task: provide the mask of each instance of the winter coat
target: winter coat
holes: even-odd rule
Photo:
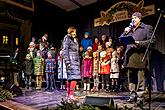
[[[93,52],[97,51],[98,49],[98,47],[99,43],[94,43],[93,46]]]
[[[118,58],[111,58],[111,67],[110,72],[111,70],[110,78],[119,78],[119,71]]]
[[[76,38],[74,40],[69,34],[65,36],[63,42],[63,54],[65,63],[67,67],[67,78],[68,80],[72,80],[81,79],[80,70],[80,66],[79,51],[79,46],[78,42]],[[71,66],[68,66],[69,65]]]
[[[63,52],[61,49],[60,54],[58,57],[58,79],[67,79],[66,65],[63,59]]]
[[[108,59],[106,59],[106,56],[105,58],[100,64],[100,74],[110,74],[110,68],[111,70],[110,64],[110,60],[107,56]]]
[[[43,75],[44,71],[44,59],[42,57],[36,56],[37,57],[33,59],[34,65],[34,75]]]
[[[83,61],[83,66],[84,64],[83,71],[83,77],[91,78],[92,76],[92,58],[85,58]]]
[[[32,75],[34,70],[33,60],[25,60],[23,63],[23,70],[26,76],[27,75]]]
[[[95,58],[97,59],[93,58],[93,69],[92,73],[94,73],[91,75],[96,76],[94,75],[98,76],[99,70],[99,62],[97,58]]]
[[[45,58],[45,73],[50,73],[54,74],[55,72],[55,67],[56,66],[55,62],[56,64],[55,59],[51,58],[52,59],[47,58],[46,60]]]
[[[153,30],[152,26],[144,24],[145,23],[141,23],[138,28],[134,31],[130,31],[127,35],[123,34],[119,37],[124,37],[131,36],[133,37],[135,41],[139,41],[139,44],[138,45],[134,44],[128,44],[126,49],[124,63],[123,65],[129,68],[146,69],[147,67],[148,61],[148,57],[145,58],[143,62],[142,63],[142,59],[146,50],[146,48],[149,42],[152,35],[152,28]],[[153,40],[154,42],[154,39]]]
[[[106,61],[102,62],[101,61],[100,68],[100,74],[110,74],[110,61],[104,62]]]
[[[81,42],[82,47],[83,46],[85,52],[90,45],[92,48],[93,45],[92,40],[89,38],[83,38]]]
[[[118,58],[111,58],[111,72],[119,72],[119,71]]]

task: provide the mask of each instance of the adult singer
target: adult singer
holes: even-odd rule
[[[149,25],[145,24],[142,22],[141,21],[142,16],[141,13],[137,12],[136,12],[132,14],[132,22],[130,26],[125,28],[124,33],[119,37],[123,37],[132,36],[135,41],[134,43],[128,44],[127,45],[125,55],[124,64],[123,64],[128,70],[128,77],[129,89],[131,92],[136,91],[139,89],[140,83],[142,83],[143,89],[144,91],[147,90],[148,84],[149,84],[148,77],[147,78],[149,71],[149,56],[147,56],[142,63],[142,59],[146,50],[146,48],[149,42],[152,35],[153,30],[152,32],[153,27]]]
[[[80,67],[79,50],[79,46],[78,39],[76,37],[76,29],[73,27],[69,27],[67,31],[69,33],[64,37],[63,44],[63,51],[64,61],[66,65],[67,79],[67,93],[69,100],[72,99],[70,100],[75,100],[74,93],[75,88],[76,84],[77,81],[81,79],[80,71]]]

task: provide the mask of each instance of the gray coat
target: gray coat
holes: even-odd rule
[[[147,68],[148,60],[147,56],[142,63],[142,59],[146,50],[146,48],[149,42],[152,35],[152,28],[153,30],[152,26],[144,24],[145,23],[141,23],[137,29],[133,32],[134,31],[130,31],[127,35],[123,34],[120,37],[132,36],[133,37],[135,41],[139,41],[139,45],[131,44],[127,45],[125,56],[124,62],[124,66],[129,67],[127,68],[131,68],[146,69]]]
[[[63,52],[64,60],[66,64],[66,66],[70,64],[70,67],[65,69],[67,70],[67,78],[68,80],[72,80],[81,79],[80,70],[80,66],[79,51],[79,45],[77,40],[77,38],[75,42],[74,40],[70,35],[66,35],[64,38],[63,43]]]

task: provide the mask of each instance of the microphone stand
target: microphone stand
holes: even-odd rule
[[[143,55],[142,62],[143,62],[147,54],[151,44],[156,30],[159,23],[160,19],[162,15],[161,12],[159,16],[159,17],[153,32],[151,37],[150,40],[150,41],[145,52],[144,57]]]
[[[141,61],[143,62],[148,52],[152,42],[154,35],[160,20],[162,15],[161,11],[155,27],[151,37],[149,43],[147,47],[144,55]],[[151,75],[150,73],[149,80],[149,110],[151,109]],[[149,72],[151,72],[151,68],[149,65]],[[149,59],[150,61],[150,58]]]

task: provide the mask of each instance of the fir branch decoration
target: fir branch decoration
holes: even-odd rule
[[[0,102],[5,101],[8,99],[12,99],[13,96],[12,93],[7,90],[5,90],[1,88],[0,89]]]

